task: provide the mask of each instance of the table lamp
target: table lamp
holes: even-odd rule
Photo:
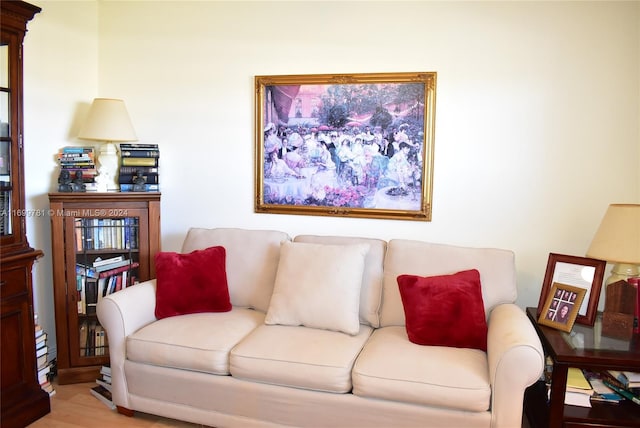
[[[87,118],[79,133],[78,138],[87,140],[104,141],[99,150],[98,162],[99,166],[96,180],[98,184],[98,191],[116,191],[120,189],[117,181],[118,165],[117,149],[114,142],[138,141],[128,114],[124,101],[119,99],[95,98],[91,106]]]
[[[628,280],[628,278],[640,276],[640,204],[610,204],[586,254],[587,257],[603,260],[614,264],[609,278],[605,281],[606,285],[622,280]]]

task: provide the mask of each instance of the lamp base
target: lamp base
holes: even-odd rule
[[[630,278],[640,276],[640,266],[633,264],[617,263],[613,265],[611,270],[611,274],[604,283],[607,285],[622,280],[626,281]]]
[[[115,191],[119,191],[118,176],[118,157],[116,145],[112,143],[106,143],[101,146],[98,159],[99,166],[98,171],[98,176],[96,177],[97,187],[98,191],[102,192]]]

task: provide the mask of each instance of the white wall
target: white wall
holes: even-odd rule
[[[177,251],[189,226],[266,228],[284,230],[290,234],[311,233],[418,239],[462,245],[509,248],[516,252],[520,306],[536,306],[549,252],[583,256],[607,206],[614,202],[640,203],[640,11],[638,2],[278,2],[141,2],[119,1],[81,2],[35,1],[44,11],[31,23],[25,53],[26,90],[27,186],[28,207],[47,208],[46,193],[55,189],[56,167],[53,156],[62,145],[76,144],[77,123],[95,96],[124,97],[141,142],[161,144],[162,249]],[[433,206],[433,221],[423,222],[259,214],[253,213],[254,181],[253,76],[278,74],[399,72],[406,71],[438,71]],[[47,219],[32,219],[27,226],[31,243],[48,253],[35,269],[37,310],[51,314],[50,232]]]
[[[76,142],[75,136],[78,132],[93,97],[98,91],[98,6],[96,2],[38,2],[32,2],[44,9],[29,23],[24,45],[24,88],[25,180],[27,208],[33,213],[48,209],[48,192],[57,190],[58,167],[56,155],[59,148]],[[44,250],[45,256],[38,260],[34,268],[34,308],[44,329],[48,334],[48,343],[53,356],[57,353],[56,345],[51,258],[51,226],[49,217],[27,217],[27,236],[32,247]]]

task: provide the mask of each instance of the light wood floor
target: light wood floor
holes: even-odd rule
[[[68,385],[53,384],[56,392],[51,398],[51,413],[31,424],[28,428],[66,428],[85,427],[98,428],[127,427],[142,428],[151,427],[155,428],[166,427],[193,428],[202,428],[202,426],[142,413],[136,412],[134,418],[118,414],[115,410],[110,409],[88,391],[97,384],[92,382]]]

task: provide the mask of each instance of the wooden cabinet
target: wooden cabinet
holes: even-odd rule
[[[49,394],[41,389],[37,377],[32,280],[32,267],[35,260],[42,255],[41,251],[30,248],[26,234],[24,185],[23,132],[23,112],[22,45],[28,22],[42,9],[21,1],[1,1],[0,6],[1,23],[0,28],[0,246],[0,339],[1,365],[0,420],[3,428],[22,427],[50,412]]]
[[[97,378],[101,367],[109,362],[108,339],[99,323],[95,311],[96,305],[103,296],[135,284],[155,277],[154,255],[160,250],[160,193],[111,192],[107,193],[49,193],[52,228],[52,251],[57,347],[58,383],[63,384],[93,381]]]

